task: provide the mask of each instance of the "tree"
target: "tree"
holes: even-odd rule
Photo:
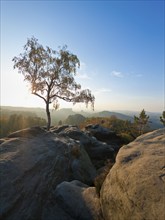
[[[143,134],[149,122],[149,116],[147,116],[144,109],[140,112],[139,117],[135,116],[134,117],[134,122],[136,127],[137,127],[139,135]]]
[[[162,116],[160,116],[160,121],[165,127],[165,111],[163,111],[162,114]]]
[[[62,125],[62,121],[61,119],[58,123],[59,127],[60,126]]]
[[[13,58],[14,65],[14,69],[17,68],[19,72],[24,75],[24,80],[28,82],[31,86],[31,90],[32,94],[36,95],[44,101],[46,105],[47,123],[47,130],[49,130],[51,125],[51,119],[49,106],[52,102],[54,107],[56,110],[59,106],[58,100],[61,99],[68,102],[72,102],[74,104],[81,102],[85,103],[87,107],[89,102],[94,109],[94,97],[89,89],[81,90],[81,85],[76,83],[74,77],[76,74],[77,68],[80,67],[80,62],[76,55],[73,54],[68,51],[66,46],[59,48],[59,51],[56,51],[47,46],[46,49],[41,45],[35,37],[31,37],[33,38],[28,39],[24,47],[24,53],[19,54],[19,56]]]

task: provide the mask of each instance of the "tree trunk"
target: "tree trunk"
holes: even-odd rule
[[[47,102],[46,105],[47,121],[47,129],[49,132],[51,124],[51,120],[49,108],[49,102]]]

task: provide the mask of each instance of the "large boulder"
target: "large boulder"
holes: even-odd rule
[[[0,179],[0,218],[10,220],[26,219],[24,220],[39,219],[45,220],[50,219],[65,220],[71,220],[72,218],[60,208],[56,202],[53,192],[58,184],[64,181],[70,181],[76,179],[89,185],[93,184],[94,176],[95,178],[96,171],[90,160],[88,155],[81,145],[68,137],[60,137],[56,134],[37,128],[23,130],[10,135],[11,138],[8,138],[0,144],[0,172],[1,170]]]
[[[36,126],[34,127],[28,128],[20,130],[19,130],[8,135],[8,138],[22,137],[26,138],[24,137],[34,137],[38,135],[44,134],[45,132],[44,128],[38,127],[40,126]]]
[[[122,144],[123,141],[122,141],[120,137],[117,136],[115,132],[109,129],[104,127],[99,124],[90,124],[85,127],[85,131],[86,131],[90,134],[95,137],[100,141],[105,142],[108,144],[115,144],[113,145],[117,148],[115,149],[118,150],[117,146]]]
[[[99,141],[94,137],[85,132],[81,131],[78,127],[74,126],[62,126],[63,129],[58,128],[59,131],[60,129],[59,135],[62,136],[66,137],[67,136],[75,140],[80,142],[80,145],[84,147],[90,158],[92,162],[95,166],[97,168],[99,168],[105,165],[105,161],[109,159],[114,159],[115,154],[114,145],[113,143],[112,145]],[[105,129],[103,128],[102,128],[103,130]],[[54,130],[56,130],[55,128]]]
[[[80,141],[82,143],[86,143],[87,141],[87,144],[90,140],[90,137],[89,137],[82,131],[76,126],[71,126],[71,125],[67,127],[58,133],[62,136],[67,136],[73,139]]]
[[[72,218],[82,220],[103,220],[102,215],[99,198],[97,194],[96,195],[96,191],[95,187],[89,187],[81,182],[76,180],[77,181],[67,182],[63,182],[57,186],[57,187],[55,191],[55,197],[58,204],[60,208],[66,211]]]
[[[69,127],[69,125],[59,125],[61,126],[56,126],[51,128],[51,131],[55,133],[59,133]]]
[[[147,134],[145,134],[139,137],[133,142],[121,148],[117,156],[115,165],[113,166],[105,180],[101,190],[101,203],[103,214],[105,220],[143,220],[157,220],[155,219],[164,220],[165,218],[165,158],[165,129],[161,129]]]

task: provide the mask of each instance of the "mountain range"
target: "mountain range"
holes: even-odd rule
[[[57,125],[60,121],[64,121],[69,117],[67,116],[72,116],[78,114],[79,114],[87,118],[94,117],[108,117],[115,116],[119,119],[126,120],[133,122],[134,118],[134,115],[138,116],[140,112],[130,111],[106,111],[108,110],[98,112],[92,111],[94,112],[78,111],[80,112],[75,111],[74,112],[72,108],[61,108],[63,109],[56,110],[52,109],[50,110],[51,114],[52,122],[53,125]],[[41,117],[46,119],[46,114],[45,109],[41,108],[33,108],[21,107],[1,106],[0,109],[0,114],[2,118],[4,114],[9,116],[12,114],[19,114],[35,116]],[[147,115],[149,115],[150,127],[151,129],[155,129],[162,128],[163,126],[160,121],[161,112],[146,112]]]

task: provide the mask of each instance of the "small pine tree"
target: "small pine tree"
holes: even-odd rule
[[[135,116],[134,117],[134,123],[136,128],[137,128],[139,136],[140,135],[142,135],[144,133],[149,122],[149,117],[150,116],[146,115],[146,113],[144,109],[140,112],[139,117]]]
[[[160,115],[160,121],[165,127],[165,112],[164,110],[161,117]]]
[[[60,120],[58,123],[59,127],[60,126],[62,125],[62,121]]]

